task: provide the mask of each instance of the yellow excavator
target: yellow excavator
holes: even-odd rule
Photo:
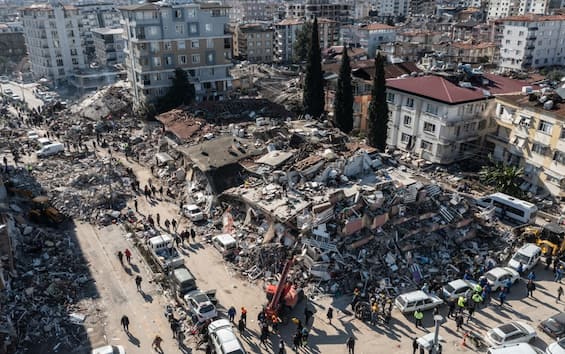
[[[565,250],[565,229],[556,223],[549,223],[541,227],[530,226],[525,228],[522,233],[522,237],[529,242],[535,242],[542,250],[542,254],[546,255],[550,254],[553,256],[563,253]]]
[[[58,224],[62,223],[65,219],[64,215],[58,210],[50,204],[48,196],[38,196],[31,200],[32,204],[32,208],[29,213],[29,218],[34,222],[39,223]]]

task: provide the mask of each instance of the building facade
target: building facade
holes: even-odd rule
[[[119,28],[98,28],[92,30],[95,50],[95,56],[97,61],[100,65],[111,66],[118,64],[122,64],[124,61],[124,46],[123,29]]]
[[[99,2],[101,3],[87,3],[76,5],[79,11],[80,16],[81,36],[83,48],[88,62],[95,60],[95,51],[94,36],[91,29],[102,28],[121,28],[121,16],[119,11],[114,4],[110,2],[106,3]]]
[[[499,65],[502,70],[524,70],[554,65],[565,65],[565,15],[540,16],[538,15],[525,15],[504,18],[497,21],[496,30],[496,41],[500,49],[499,54]]]
[[[351,7],[348,3],[332,2],[328,0],[308,0],[304,2],[290,2],[286,3],[286,9],[285,18],[304,18],[312,21],[315,18],[324,18],[342,23],[347,23],[351,18],[351,12],[350,14]]]
[[[268,25],[255,23],[257,24],[248,24],[236,26],[233,37],[233,49],[234,57],[238,58],[242,60],[247,60],[252,63],[272,63],[274,54],[274,28]]]
[[[521,186],[522,191],[541,194],[545,191],[558,198],[565,197],[565,106],[554,103],[549,95],[544,98],[526,95],[510,95],[496,97],[496,114],[497,130],[487,137],[494,159],[508,165],[523,167],[523,176],[524,182]]]
[[[373,59],[376,55],[377,49],[380,49],[381,44],[394,42],[396,39],[396,28],[385,24],[377,23],[373,23],[360,28],[360,32],[362,36],[360,40],[361,47],[367,50],[368,57]]]
[[[258,21],[272,21],[275,19],[277,12],[278,4],[275,2],[263,0],[230,0],[225,3],[230,6],[229,13],[230,23],[244,23]]]
[[[376,9],[379,16],[393,17],[402,16],[406,16],[409,14],[409,10],[410,0],[378,0],[376,3]]]
[[[487,17],[489,20],[493,20],[510,16],[515,16],[529,14],[547,14],[548,4],[549,6],[549,0],[518,0],[517,2],[513,2],[505,0],[488,0]]]
[[[232,85],[229,70],[231,63],[232,39],[226,28],[228,21],[228,7],[215,3],[186,3],[180,4],[146,3],[144,4],[121,7],[124,24],[125,52],[125,64],[136,104],[154,102],[166,93],[170,85],[176,67],[187,71],[190,82],[195,86],[196,100],[219,100],[225,97]]]
[[[8,24],[0,23],[0,74],[5,75],[15,71],[22,71],[18,69],[18,65],[22,64],[22,60],[26,55],[26,48],[23,30],[20,24],[10,23]]]
[[[44,78],[55,81],[64,81],[71,75],[74,70],[83,69],[86,62],[81,41],[80,14],[76,6],[56,4],[39,4],[26,7],[21,10],[25,41],[31,63],[32,76],[36,79]]]

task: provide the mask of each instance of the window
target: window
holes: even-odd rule
[[[150,44],[150,48],[151,52],[158,52],[159,50],[159,43],[157,42],[151,42]]]
[[[161,66],[161,58],[159,57],[153,57],[153,62],[154,66]]]
[[[72,64],[74,65],[78,65],[78,59],[76,58],[72,58]]]
[[[426,106],[426,112],[431,114],[436,115],[438,114],[438,106],[433,104],[427,103]]]
[[[187,62],[186,56],[184,55],[180,55],[179,57],[178,55],[178,60],[179,64],[186,64]]]
[[[465,123],[463,127],[463,131],[469,133],[467,132],[471,132],[475,130],[476,123]]]
[[[208,49],[214,48],[214,40],[212,39],[207,39],[206,44]]]
[[[478,129],[478,130],[482,130],[486,128],[487,122],[487,120],[482,120],[479,122]]]
[[[207,54],[207,64],[214,64],[214,53],[212,52]]]
[[[192,24],[189,24],[189,32],[192,34],[198,33],[198,24],[194,23],[190,23]]]
[[[387,102],[392,103],[394,103],[395,96],[394,93],[387,93]]]
[[[175,29],[176,33],[180,34],[184,34],[184,24],[180,23],[182,24],[175,24]]]
[[[169,41],[165,41],[163,44],[164,50],[171,50],[172,48],[171,42]]]
[[[428,122],[424,122],[424,126],[423,128],[424,132],[431,133],[435,133],[435,124],[430,123]]]
[[[433,147],[433,144],[430,142],[423,140],[421,142],[421,149],[427,151],[431,151]]]
[[[186,49],[185,41],[183,40],[181,41],[177,41],[177,49]]]
[[[547,155],[547,154],[549,151],[549,147],[545,145],[538,143],[534,143],[532,146],[532,152],[533,152],[540,155]]]
[[[192,63],[198,64],[199,62],[200,64],[200,55],[198,54],[193,54],[192,57]]]
[[[551,132],[553,124],[543,120],[540,120],[538,127],[538,131],[540,131],[547,134],[551,134]]]
[[[174,12],[174,17],[179,19],[182,18],[182,9],[175,9]]]
[[[564,164],[565,166],[565,153],[560,151],[557,151],[554,153],[553,160],[560,164]]]
[[[413,108],[414,106],[414,102],[413,98],[407,98],[406,101],[406,106],[410,108]]]
[[[173,61],[171,56],[166,56],[165,59],[165,64],[168,65],[173,65]]]
[[[191,43],[191,48],[199,48],[199,40],[192,40]]]
[[[150,26],[149,29],[149,34],[152,36],[157,36],[159,32],[159,28],[155,26]]]
[[[411,116],[407,115],[405,115],[403,119],[403,124],[409,126],[411,125]]]
[[[409,143],[411,136],[409,134],[403,133],[402,132],[401,138],[401,142],[406,144]]]
[[[187,14],[189,18],[192,18],[196,17],[196,9],[187,9]]]
[[[205,32],[212,32],[212,24],[207,23],[206,25],[205,23]]]

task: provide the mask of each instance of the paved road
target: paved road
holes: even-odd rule
[[[24,84],[13,82],[5,83],[0,84],[1,92],[5,92],[6,89],[11,89],[14,94],[24,98],[30,108],[36,108],[43,105],[43,101],[42,101],[34,96],[33,91],[37,85],[36,83]]]

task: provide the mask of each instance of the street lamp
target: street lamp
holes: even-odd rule
[[[441,346],[439,342],[439,331],[442,321],[443,323],[443,318],[442,316],[438,314],[433,317],[435,324],[434,338],[432,346],[432,353],[436,354],[440,354],[441,352]]]

